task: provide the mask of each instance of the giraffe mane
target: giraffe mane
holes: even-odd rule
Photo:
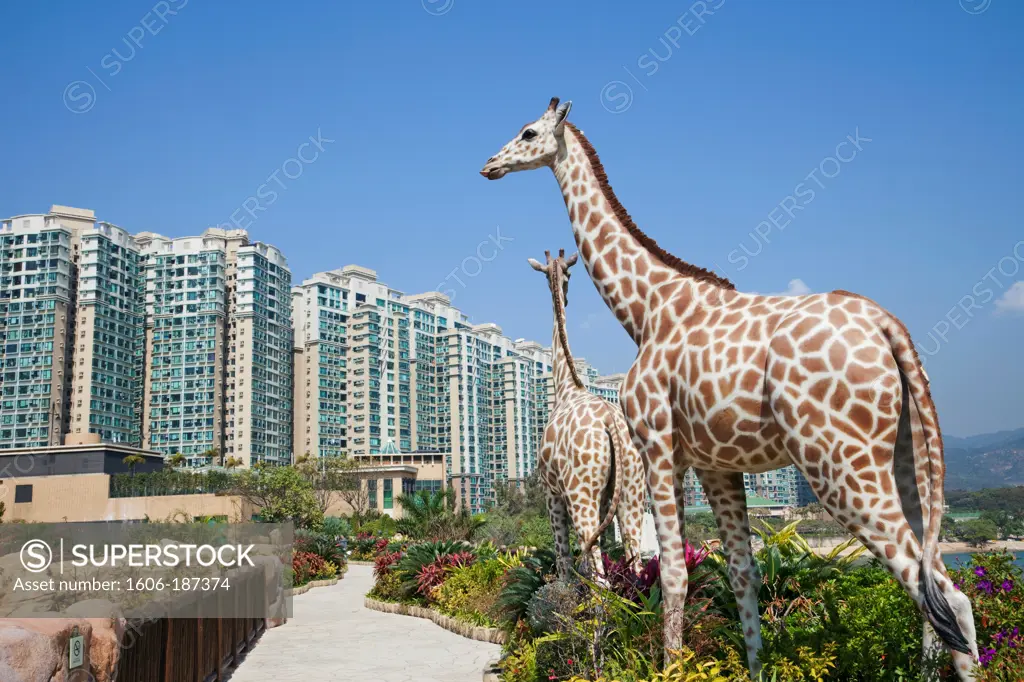
[[[561,298],[555,286],[549,286],[551,291],[556,313],[556,323],[558,332],[559,342],[566,359],[573,382],[578,389],[586,389],[579,376],[570,350],[568,345],[567,336],[565,325],[565,313]],[[549,284],[554,284],[553,280],[549,279]],[[559,267],[556,261],[553,265]]]
[[[595,149],[581,131],[566,120],[565,125],[574,133],[586,154],[603,195],[610,205],[616,217],[633,237],[653,256],[664,264],[684,276],[716,285],[724,289],[734,290],[735,286],[729,280],[701,267],[689,263],[666,251],[636,225],[625,208],[619,201],[608,181],[607,175]]]

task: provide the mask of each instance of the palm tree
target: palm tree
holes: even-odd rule
[[[450,508],[452,492],[449,488],[441,491],[420,490],[410,494],[402,494],[397,497],[397,501],[403,509],[403,519],[407,520],[410,525],[421,527],[448,512]]]
[[[186,461],[186,457],[181,453],[175,453],[165,459],[165,465],[171,468],[176,468],[184,465]]]
[[[233,469],[238,467],[242,465],[243,461],[239,458],[233,457],[233,456],[228,458],[224,463],[225,468],[229,469]]]
[[[201,457],[208,458],[210,464],[212,465],[217,458],[220,457],[220,462],[222,466],[224,464],[223,457],[220,453],[218,447],[212,447],[201,453]]]
[[[125,457],[122,461],[124,464],[128,466],[132,477],[134,477],[135,473],[135,469],[138,464],[145,462],[145,459],[139,455],[133,454]]]

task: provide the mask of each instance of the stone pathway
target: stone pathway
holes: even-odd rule
[[[351,565],[346,576],[336,586],[316,588],[293,599],[294,616],[285,625],[268,630],[229,678],[229,682],[305,682],[309,681],[426,682],[480,682],[485,665],[499,657],[500,646],[462,638],[424,619],[373,611],[363,607],[363,597],[372,586],[372,567]]]

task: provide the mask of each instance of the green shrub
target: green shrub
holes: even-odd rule
[[[504,579],[505,585],[498,599],[496,606],[499,618],[508,631],[512,631],[517,624],[526,617],[528,606],[534,595],[549,579],[553,579],[556,564],[554,552],[549,549],[539,549],[520,559],[521,565],[513,567],[507,572]]]
[[[352,535],[353,531],[352,526],[348,519],[341,517],[332,517],[324,517],[322,528],[322,532],[336,539]]]
[[[485,561],[478,561],[470,565],[453,569],[435,593],[434,597],[439,611],[446,614],[477,625],[494,626],[496,621],[494,613],[495,604],[502,588],[505,569],[496,558]]]
[[[336,537],[325,532],[302,529],[296,529],[294,545],[296,550],[317,554],[325,560],[333,563],[337,566],[346,561]]]
[[[501,664],[502,672],[500,677],[503,682],[535,682],[538,678],[536,671],[536,650],[533,641],[523,641],[517,646],[510,649]]]
[[[364,523],[359,526],[359,535],[370,534],[379,537],[384,537],[389,538],[397,532],[397,523],[391,516],[383,515]]]
[[[372,598],[382,601],[395,602],[402,601],[402,594],[401,590],[403,581],[401,575],[392,571],[381,576],[376,582],[368,595]]]

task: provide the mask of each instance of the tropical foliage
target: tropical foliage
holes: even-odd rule
[[[402,494],[396,499],[403,509],[403,518],[396,523],[397,529],[402,533],[418,540],[453,541],[471,541],[485,524],[484,516],[471,514],[466,507],[455,508],[454,493],[451,489],[438,491],[422,490],[412,494]]]

